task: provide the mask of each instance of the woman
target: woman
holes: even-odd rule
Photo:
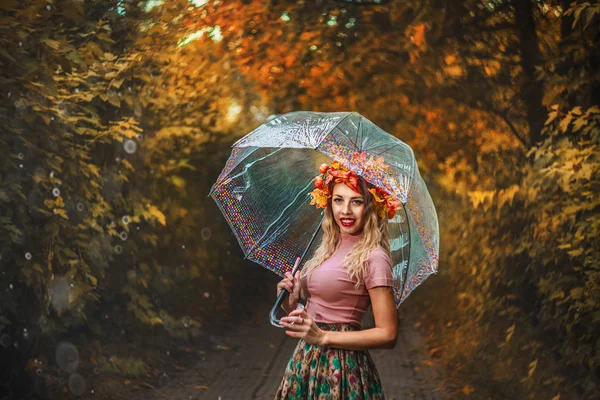
[[[375,348],[391,348],[395,346],[397,331],[397,316],[393,293],[393,283],[387,226],[387,217],[392,217],[399,203],[380,189],[372,186],[337,162],[323,164],[319,171],[324,175],[316,177],[312,204],[325,209],[322,225],[323,238],[312,259],[294,277],[289,273],[277,284],[278,296],[282,289],[289,292],[281,307],[289,314],[280,320],[288,336],[300,339],[287,367],[274,399],[384,399],[380,378],[368,350]],[[361,330],[359,321],[371,303],[375,322],[375,328]],[[307,300],[305,309],[296,309],[301,295]]]

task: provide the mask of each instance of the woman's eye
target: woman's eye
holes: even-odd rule
[[[354,204],[358,205],[362,205],[363,203],[364,202],[360,201],[356,200],[358,201],[354,201]]]
[[[342,202],[342,200],[338,198],[333,200],[335,201],[333,202],[339,203],[341,200]]]

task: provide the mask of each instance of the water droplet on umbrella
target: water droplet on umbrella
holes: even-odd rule
[[[126,215],[122,217],[122,223],[126,225],[128,225],[130,221],[129,217]]]
[[[60,196],[60,190],[58,188],[55,188],[52,190],[52,194],[56,197]]]
[[[93,370],[93,373],[96,375],[98,375],[100,372],[99,368],[97,367],[96,366]]]
[[[19,153],[18,156],[19,159],[23,160],[24,158],[24,154],[23,153]]]
[[[36,371],[36,374],[39,376],[43,375],[42,374],[42,370],[38,368]]]
[[[61,369],[65,371],[70,373],[74,372],[77,368],[79,360],[79,356],[77,348],[69,342],[62,342],[57,345],[56,352],[56,362]]]
[[[13,283],[9,284],[9,289],[12,290],[13,290],[13,284],[11,284]]]
[[[118,245],[115,245],[114,250],[116,254],[121,254],[123,250],[122,246]]]
[[[206,227],[201,230],[201,236],[203,240],[209,240],[212,234],[212,232],[210,228]]]
[[[54,178],[54,173],[52,170],[49,175],[50,178]]]
[[[138,141],[144,140],[143,139],[143,135],[141,134],[137,134],[137,137],[136,137]]]
[[[189,327],[191,324],[191,318],[188,316],[184,316],[182,321],[185,328]]]
[[[84,209],[85,208],[83,203],[78,203],[77,206],[77,210],[79,211],[83,211]]]
[[[27,260],[31,260],[32,258],[32,254],[30,252],[26,252],[28,253],[25,253],[25,257]]]
[[[74,395],[78,396],[82,395],[85,391],[86,385],[85,379],[79,374],[72,374],[69,379],[68,385],[69,389]]]
[[[51,6],[49,5],[47,5],[46,8],[49,12],[51,10]]]
[[[123,145],[124,148],[127,153],[132,154],[136,152],[137,148],[137,143],[132,140],[128,139],[127,141],[126,139]]]
[[[127,232],[123,231],[119,234],[119,235],[122,241],[123,239],[123,241],[127,240],[128,236]]]
[[[205,298],[209,298],[210,297],[210,293],[208,292],[204,292],[204,296]]]
[[[180,246],[183,248],[181,249],[185,249],[185,245]]]

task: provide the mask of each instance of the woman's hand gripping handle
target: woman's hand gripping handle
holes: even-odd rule
[[[277,309],[280,307],[288,314],[297,308],[299,297],[300,299],[300,272],[298,268],[301,258],[298,256],[291,273],[289,272],[285,273],[284,277],[277,285],[277,301],[271,312],[271,323],[276,326],[281,327],[280,320],[276,318]]]

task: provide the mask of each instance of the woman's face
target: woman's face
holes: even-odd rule
[[[338,183],[333,187],[332,202],[332,209],[334,218],[342,233],[353,234],[357,234],[362,231],[364,223],[365,200],[361,194],[355,192],[343,183]]]

